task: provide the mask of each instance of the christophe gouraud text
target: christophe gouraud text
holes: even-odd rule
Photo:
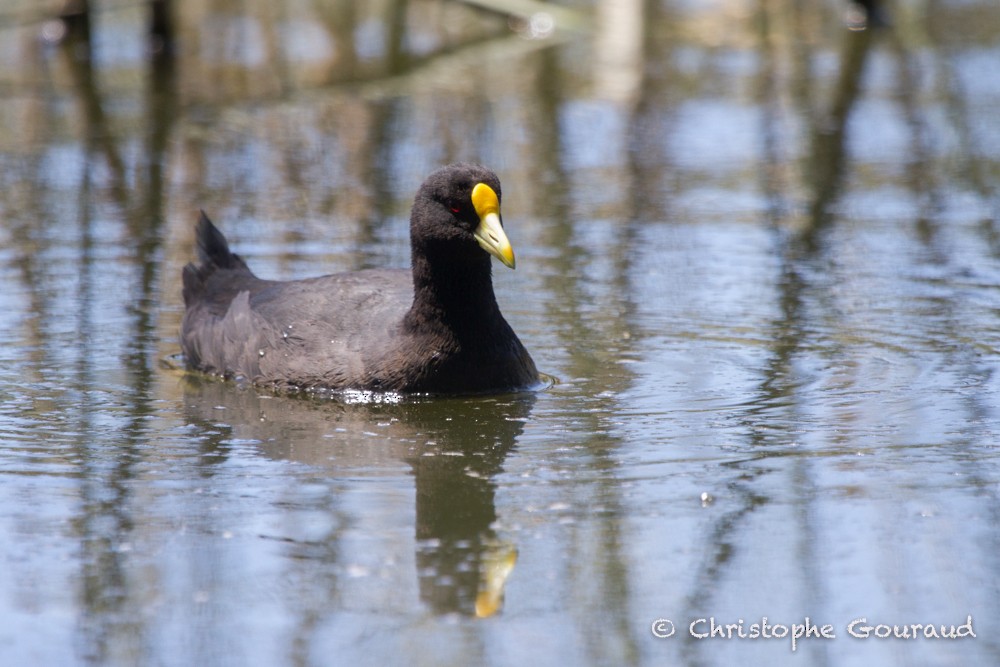
[[[686,627],[688,635],[697,640],[728,640],[737,639],[758,640],[783,639],[790,642],[792,652],[797,649],[799,640],[816,639],[837,639],[837,630],[833,623],[817,624],[807,617],[800,623],[773,623],[766,616],[748,624],[742,617],[735,622],[724,623],[717,621],[715,617],[699,618],[690,621]],[[848,622],[844,628],[847,636],[857,639],[910,639],[949,640],[976,637],[973,625],[973,619],[970,614],[963,624],[906,623],[888,623],[869,621],[867,617],[861,617]],[[654,621],[651,626],[652,634],[658,638],[669,638],[676,634],[677,628],[670,619],[661,618]]]

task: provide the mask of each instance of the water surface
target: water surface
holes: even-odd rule
[[[843,4],[634,2],[572,3],[527,18],[485,10],[476,3],[343,3],[330,0],[275,9],[271,3],[175,3],[174,49],[149,49],[146,6],[107,7],[93,16],[90,41],[52,41],[60,26],[28,4],[12,2],[0,35],[0,517],[0,657],[8,665],[675,664],[944,665],[1000,661],[1000,458],[1000,235],[996,187],[1000,150],[997,9],[991,2],[895,3],[884,29],[848,30]],[[454,159],[493,165],[504,182],[504,221],[518,255],[518,269],[493,271],[500,305],[541,368],[559,381],[542,392],[491,397],[373,402],[277,396],[179,371],[180,269],[191,258],[196,210],[204,207],[260,276],[286,278],[408,262],[407,219],[412,193],[429,170]],[[831,624],[832,639],[701,639],[689,627],[700,619],[751,626],[765,617],[773,624]],[[971,615],[976,638],[855,639],[849,623],[963,625]],[[656,619],[672,621],[676,635],[657,640]]]

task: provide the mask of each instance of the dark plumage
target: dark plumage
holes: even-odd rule
[[[186,309],[180,335],[187,363],[192,368],[282,389],[370,390],[385,392],[472,393],[529,388],[540,381],[532,359],[499,311],[492,287],[491,254],[513,269],[515,258],[502,228],[499,209],[500,183],[494,172],[476,165],[456,164],[435,171],[418,190],[411,213],[411,269],[367,270],[285,282],[258,279],[239,256],[231,252],[224,237],[203,213],[196,229],[200,265],[188,264],[183,271],[183,293]]]

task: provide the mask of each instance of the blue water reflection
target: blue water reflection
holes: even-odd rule
[[[13,665],[636,664],[993,664],[999,652],[997,463],[1000,242],[996,188],[997,8],[987,1],[894,6],[885,30],[847,31],[842,2],[740,6],[678,2],[568,3],[531,16],[484,10],[481,3],[325,1],[302,5],[172,2],[177,42],[146,40],[150,4],[96,8],[89,42],[67,28],[64,44],[51,39],[59,20],[14,3],[0,28],[0,397],[0,662]],[[191,229],[199,207],[208,210],[262,277],[288,278],[409,262],[407,219],[414,188],[439,163],[463,159],[487,161],[503,178],[504,223],[518,254],[518,270],[495,273],[498,302],[539,366],[559,381],[537,393],[458,400],[366,401],[274,396],[184,373],[177,365],[181,267],[193,257]],[[765,615],[774,623],[832,623],[837,638],[802,640],[695,639],[688,629],[698,618],[757,624]],[[852,639],[849,622],[958,624],[971,614],[978,637],[955,640]],[[654,638],[650,624],[661,618],[676,624],[675,637]]]

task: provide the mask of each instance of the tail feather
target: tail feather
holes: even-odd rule
[[[197,247],[199,259],[204,267],[212,266],[221,269],[247,269],[246,265],[239,256],[231,252],[225,237],[211,221],[202,209],[196,228]]]
[[[224,236],[202,210],[196,228],[197,250],[200,264],[190,263],[183,268],[183,296],[187,308],[195,303],[204,300],[207,289],[207,282],[212,275],[219,270],[245,272],[249,277],[253,275],[243,259],[231,251]]]

